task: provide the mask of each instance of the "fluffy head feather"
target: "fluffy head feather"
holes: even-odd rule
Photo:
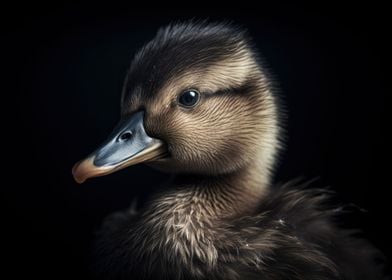
[[[169,171],[214,175],[225,174],[244,167],[256,160],[262,161],[261,172],[267,177],[272,166],[277,145],[278,129],[276,106],[269,81],[266,77],[248,37],[244,31],[226,24],[189,23],[169,26],[158,31],[156,37],[142,48],[136,55],[131,65],[124,87],[122,99],[122,112],[125,116],[142,108],[146,110],[145,122],[146,132],[152,136],[164,140],[171,156],[153,165]],[[189,89],[195,89],[201,93],[200,103],[192,111],[179,107],[177,103],[178,95]]]

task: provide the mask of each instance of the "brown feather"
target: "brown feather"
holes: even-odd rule
[[[155,196],[139,214],[124,212],[106,222],[97,241],[95,270],[99,277],[113,279],[306,279],[381,279],[380,270],[373,264],[378,252],[364,241],[353,237],[350,231],[339,229],[334,222],[337,211],[325,205],[328,195],[325,191],[308,189],[296,184],[270,187],[270,176],[280,144],[279,139],[280,130],[278,105],[270,81],[246,32],[226,24],[189,23],[170,26],[159,31],[156,37],[139,52],[132,63],[125,83],[122,99],[122,115],[129,115],[143,108],[145,112],[145,129],[149,135],[163,140],[167,145],[170,156],[152,163],[154,167],[177,174],[171,189]],[[187,89],[197,89],[201,94],[201,100],[194,109],[184,109],[177,105],[177,96]]]

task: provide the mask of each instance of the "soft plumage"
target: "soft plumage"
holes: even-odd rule
[[[275,186],[253,215],[248,215],[234,219],[229,218],[216,221],[204,217],[207,211],[204,201],[208,195],[199,189],[191,187],[189,190],[171,191],[162,196],[146,207],[141,216],[132,211],[119,213],[107,220],[101,231],[101,235],[96,247],[96,254],[100,258],[93,268],[98,277],[113,279],[299,279],[383,279],[382,266],[376,265],[376,261],[382,261],[382,255],[364,240],[354,237],[355,231],[338,229],[334,224],[335,220],[341,213],[337,209],[326,206],[330,194],[324,190],[305,188],[305,185],[287,184],[282,186]]]
[[[156,195],[137,213],[133,210],[115,215],[106,222],[97,241],[95,271],[99,277],[113,279],[382,279],[381,271],[373,264],[378,252],[364,241],[353,236],[352,232],[340,229],[335,225],[336,211],[326,203],[328,196],[325,191],[306,188],[297,184],[270,186],[270,177],[279,146],[279,111],[270,80],[246,32],[226,24],[188,23],[174,25],[161,29],[153,40],[144,46],[135,56],[125,82],[122,98],[122,121],[107,142],[87,159],[74,167],[74,176],[80,183],[87,178],[107,174],[135,163],[145,162],[161,170],[177,174],[168,190]],[[183,94],[190,91],[199,98],[193,106],[183,106],[179,100]]]

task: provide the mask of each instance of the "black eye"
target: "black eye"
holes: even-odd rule
[[[193,107],[197,104],[200,98],[200,95],[198,91],[194,90],[187,90],[180,95],[178,99],[178,103],[183,106],[188,108]]]

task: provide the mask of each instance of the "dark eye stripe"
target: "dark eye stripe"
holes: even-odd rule
[[[236,95],[236,97],[249,97],[249,93],[250,95],[258,89],[257,88],[256,89],[252,80],[250,80],[250,81],[243,85],[236,87],[229,87],[220,89],[214,92],[203,92],[203,98],[207,98],[206,99],[219,96],[226,95]]]

